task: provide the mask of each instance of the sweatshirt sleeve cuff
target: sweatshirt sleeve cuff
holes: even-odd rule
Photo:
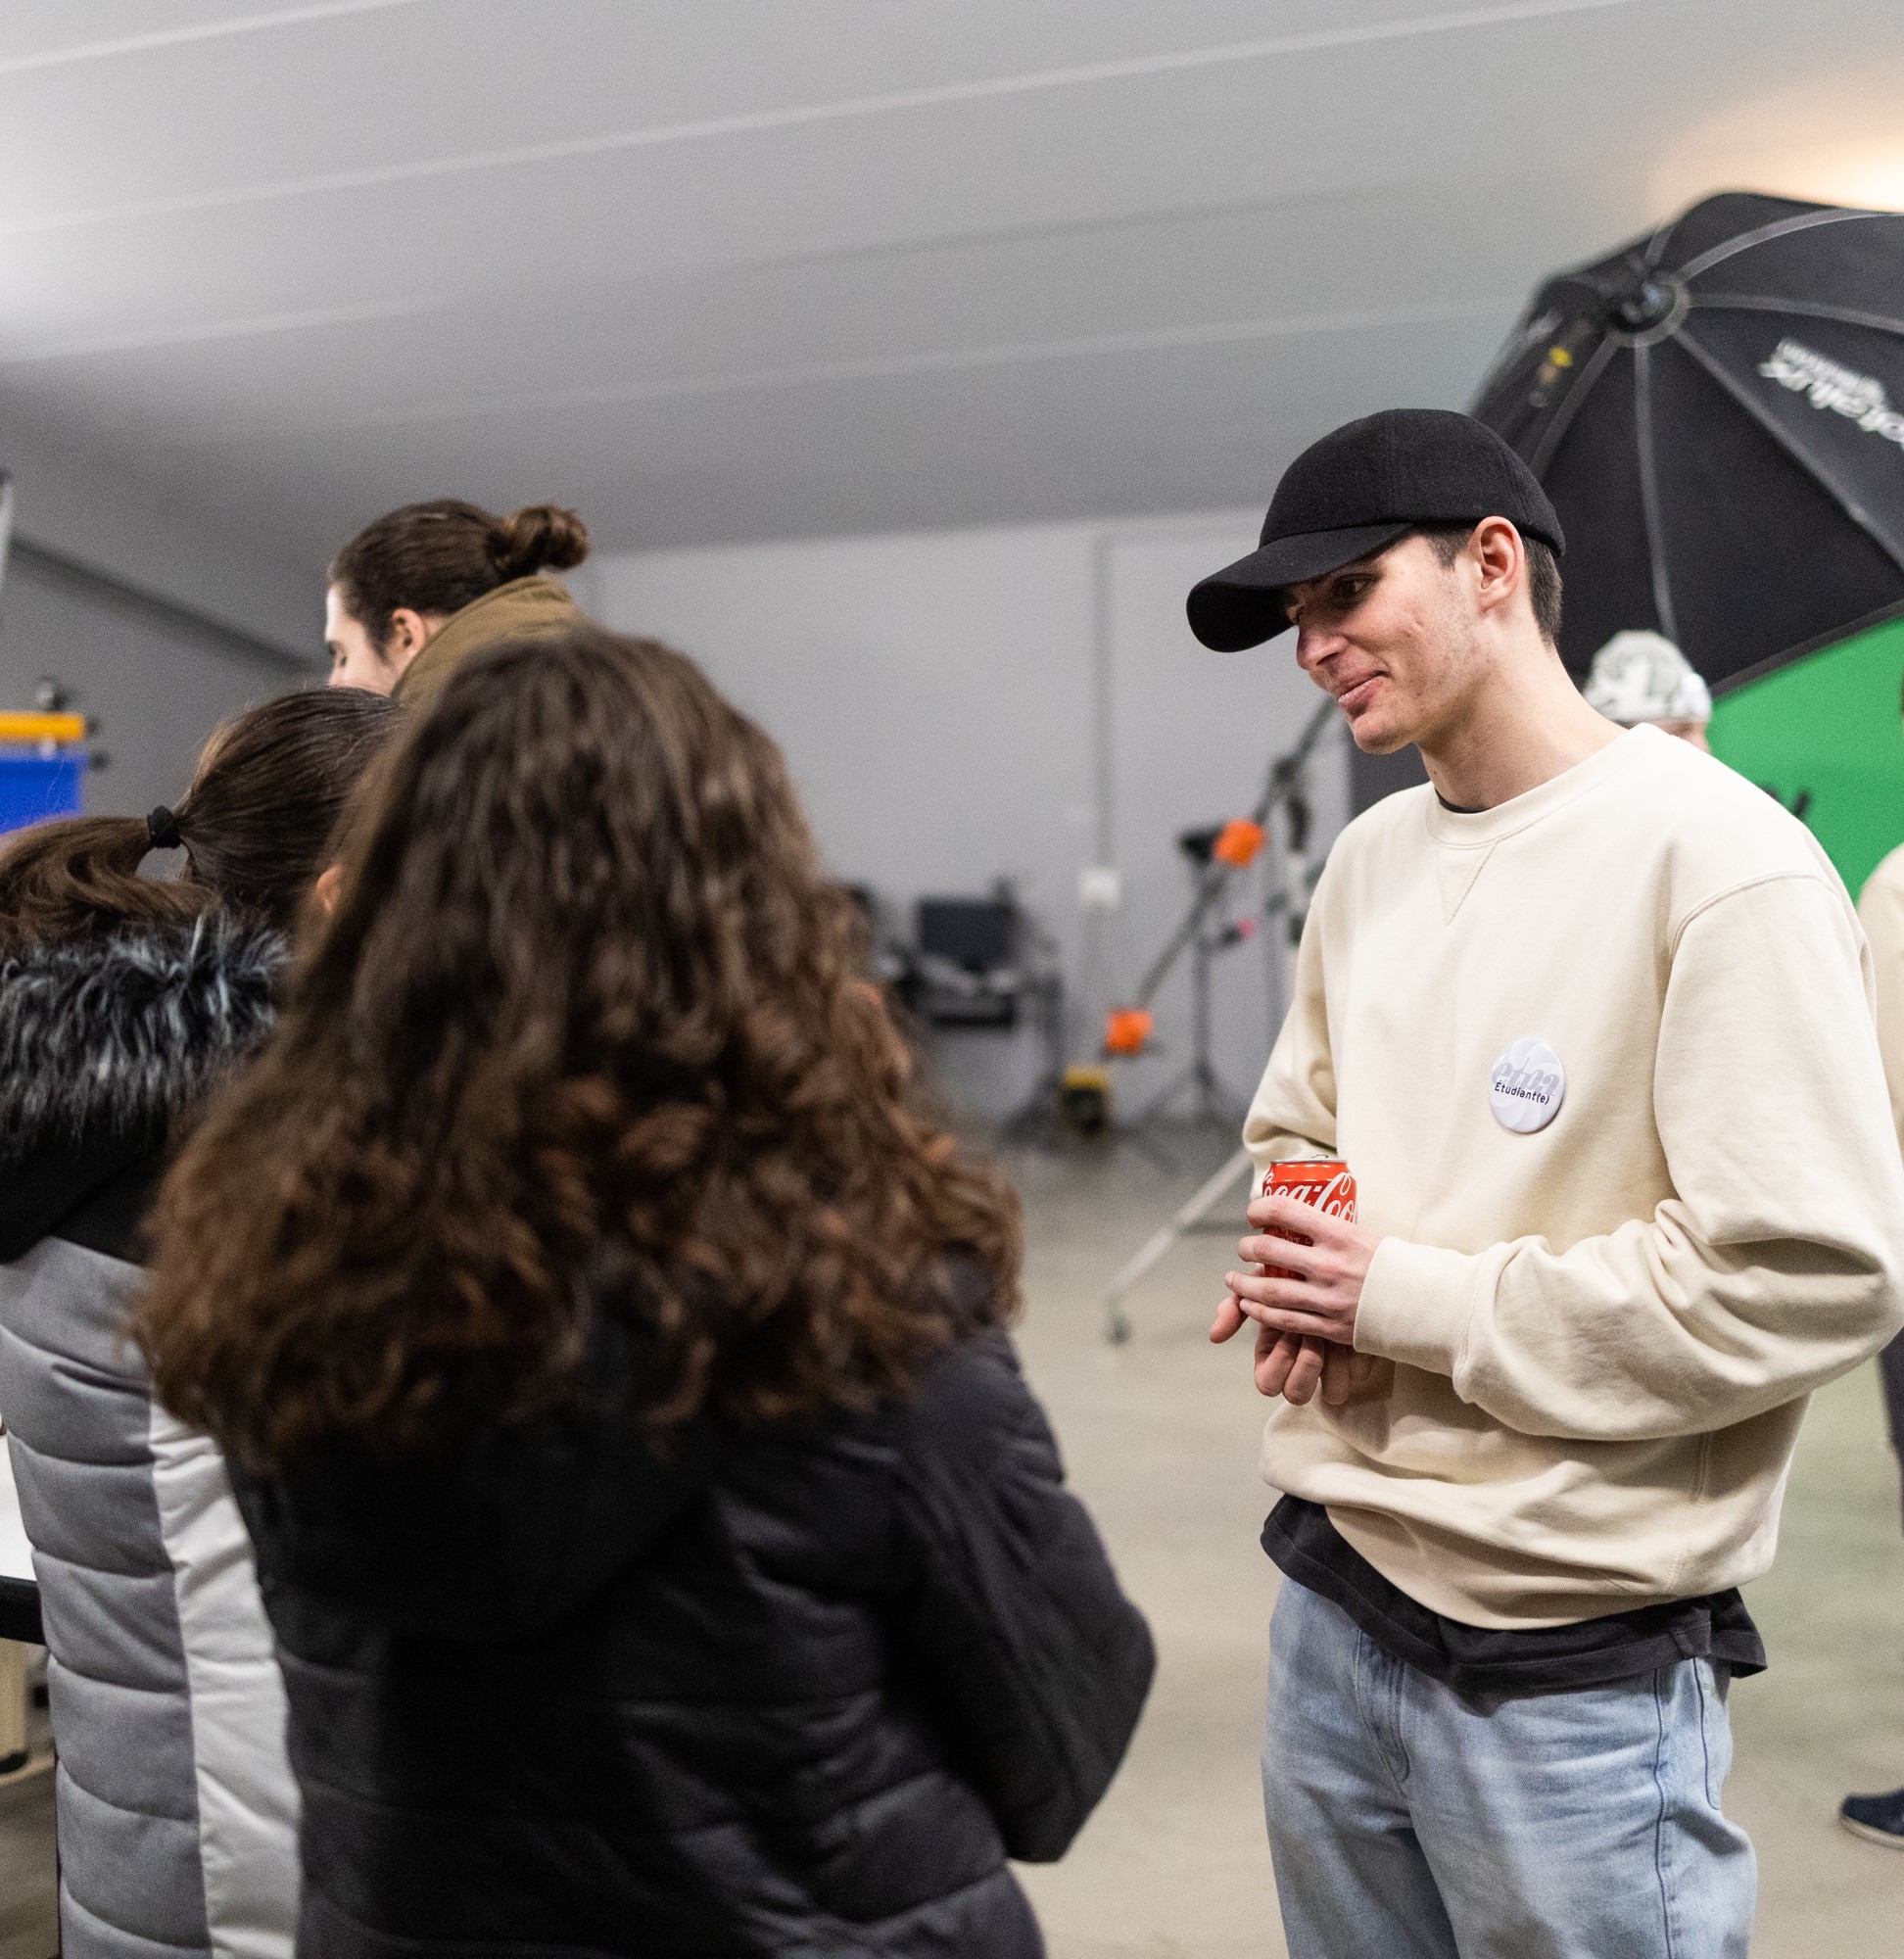
[[[1364,1281],[1355,1331],[1355,1349],[1452,1378],[1461,1355],[1480,1278],[1479,1261],[1468,1255],[1387,1236],[1378,1245]]]

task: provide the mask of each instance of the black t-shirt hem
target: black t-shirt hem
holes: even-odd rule
[[[1707,1658],[1741,1676],[1766,1670],[1767,1660],[1761,1638],[1737,1590],[1643,1606],[1625,1612],[1553,1628],[1512,1631],[1474,1627],[1430,1610],[1395,1587],[1343,1538],[1321,1505],[1285,1496],[1264,1522],[1262,1548],[1284,1575],[1334,1603],[1387,1654],[1468,1697],[1562,1692],[1629,1680],[1689,1658]]]

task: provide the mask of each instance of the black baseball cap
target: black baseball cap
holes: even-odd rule
[[[1291,463],[1278,483],[1261,530],[1260,549],[1201,581],[1187,597],[1188,622],[1199,641],[1216,650],[1253,647],[1288,629],[1283,590],[1388,548],[1413,529],[1477,523],[1489,516],[1505,517],[1522,533],[1563,553],[1564,536],[1555,510],[1530,467],[1498,433],[1473,417],[1448,409],[1390,409],[1346,424],[1314,443]]]

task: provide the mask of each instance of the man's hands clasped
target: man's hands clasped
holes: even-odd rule
[[[1209,1337],[1217,1344],[1229,1340],[1248,1319],[1258,1322],[1254,1379],[1261,1394],[1306,1405],[1319,1389],[1326,1405],[1340,1407],[1376,1389],[1390,1371],[1381,1358],[1353,1351],[1356,1322],[1363,1283],[1380,1236],[1289,1197],[1272,1195],[1256,1198],[1246,1213],[1254,1231],[1238,1242],[1244,1269],[1231,1271]],[[1264,1235],[1273,1228],[1300,1233],[1307,1243]]]

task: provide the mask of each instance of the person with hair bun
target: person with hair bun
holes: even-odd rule
[[[573,510],[534,503],[501,518],[461,500],[440,499],[402,506],[379,518],[345,546],[328,567],[325,631],[332,666],[331,684],[394,694],[413,708],[434,699],[455,668],[481,645],[567,631],[582,617],[561,583],[542,574],[579,566],[590,552],[589,531]]]
[[[146,817],[82,817],[26,830],[0,848],[0,1412],[39,1585],[58,1772],[61,1946],[68,1959],[125,1959],[131,1953],[290,1959],[298,1906],[297,1793],[284,1747],[284,1693],[244,1530],[216,1446],[160,1410],[125,1324],[140,1279],[143,1217],[169,1149],[207,1093],[250,1056],[269,1030],[291,928],[321,872],[348,799],[401,717],[389,700],[358,691],[287,695],[244,713],[211,739],[185,795]],[[152,850],[183,851],[182,869],[167,880],[139,875]]]

